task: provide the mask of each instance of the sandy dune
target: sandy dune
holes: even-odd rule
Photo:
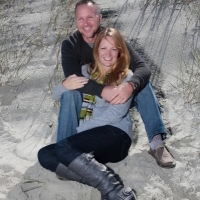
[[[42,168],[37,161],[37,153],[40,148],[55,141],[57,118],[59,107],[51,98],[52,87],[63,78],[60,62],[60,43],[73,29],[73,6],[71,2],[66,0],[58,1],[54,0],[14,1],[10,3],[0,0],[1,7],[0,12],[1,19],[0,56],[1,61],[0,68],[0,164],[0,200],[51,200],[100,200],[100,193],[95,189],[75,182],[58,180],[54,174]],[[185,63],[192,64],[191,46],[199,50],[199,28],[196,24],[194,15],[181,4],[171,4],[167,2],[161,5],[152,4],[147,6],[144,1],[138,0],[119,1],[113,0],[98,0],[103,10],[105,26],[113,26],[119,29],[148,63],[152,70],[151,80],[154,87],[161,106],[163,118],[169,133],[166,143],[178,163],[175,169],[164,169],[159,167],[147,151],[149,147],[144,127],[140,117],[135,109],[130,109],[134,122],[133,128],[134,138],[129,156],[122,162],[115,164],[109,164],[120,176],[126,185],[133,187],[137,192],[138,200],[195,200],[200,199],[200,142],[199,138],[200,120],[200,103],[193,104],[185,103],[186,94],[183,86],[178,81],[181,73],[184,73]],[[197,79],[197,87],[199,83]]]

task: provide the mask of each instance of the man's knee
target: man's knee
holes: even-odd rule
[[[155,93],[153,89],[152,84],[149,82],[148,82],[145,87],[141,90],[139,91],[135,97],[138,98],[143,98],[141,99],[145,98],[143,99],[153,98],[151,97],[155,98]]]
[[[153,89],[151,83],[152,82],[148,82],[143,89],[142,89],[138,92],[141,93],[149,92],[150,91],[151,93]]]

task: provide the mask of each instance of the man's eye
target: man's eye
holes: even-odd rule
[[[89,20],[93,20],[95,18],[92,16],[88,16],[88,17]]]

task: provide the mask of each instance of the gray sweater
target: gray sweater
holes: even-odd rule
[[[132,137],[132,123],[133,123],[130,117],[129,112],[130,105],[133,98],[133,96],[130,97],[127,102],[123,103],[125,104],[112,105],[108,102],[103,99],[96,96],[95,98],[96,104],[94,104],[93,109],[92,118],[88,121],[86,121],[79,126],[77,128],[77,132],[81,132],[90,129],[101,126],[107,125],[111,125],[119,128],[126,132],[130,137],[131,139]],[[56,100],[60,100],[61,97],[63,92],[67,92],[69,90],[63,86],[61,82],[54,88],[53,93],[53,99]],[[90,78],[89,74],[87,73],[87,69],[88,65],[83,65],[82,68],[82,73],[85,77]],[[126,82],[130,80],[133,74],[131,70],[129,70],[129,73],[123,82]]]

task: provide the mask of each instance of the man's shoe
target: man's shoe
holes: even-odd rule
[[[150,147],[150,150],[147,152],[150,154],[155,158],[158,165],[165,168],[173,168],[177,165],[176,164],[175,160],[171,154],[165,146],[160,146],[154,150],[153,151]]]

